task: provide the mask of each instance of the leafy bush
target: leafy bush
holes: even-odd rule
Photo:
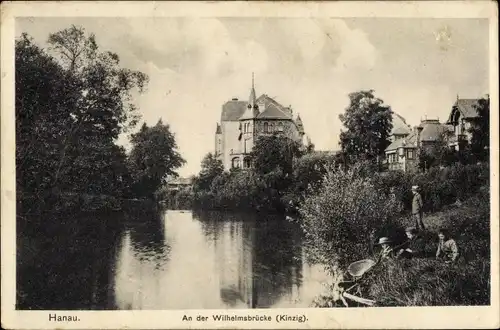
[[[432,215],[433,220],[429,227],[430,231],[423,233],[423,238],[426,242],[426,247],[429,257],[425,258],[386,260],[375,267],[364,276],[361,289],[363,297],[376,300],[378,306],[431,306],[486,305],[490,303],[490,216],[489,193],[488,189],[484,189],[467,200],[458,208],[450,208]],[[442,227],[449,228],[451,237],[456,240],[460,255],[455,264],[444,264],[434,259],[437,246],[437,229]],[[343,307],[331,284],[331,291],[319,296],[315,303],[319,307]],[[406,224],[402,222],[398,224],[402,227]]]
[[[329,170],[325,177],[323,185],[318,192],[307,197],[299,210],[302,217],[302,226],[313,254],[317,256],[318,261],[323,262],[331,266],[351,262],[357,258],[367,255],[371,246],[372,236],[376,229],[391,226],[394,217],[400,210],[401,206],[394,196],[380,194],[370,178],[360,175],[360,166],[355,166],[346,171],[339,169],[335,171]]]
[[[418,185],[424,202],[424,211],[429,212],[440,210],[445,206],[454,203],[458,201],[462,201],[474,195],[484,186],[489,186],[489,164],[484,164],[464,165],[456,162],[453,166],[442,168],[434,167],[424,173],[406,173],[398,171],[393,171],[373,174],[373,181],[377,188],[384,193],[389,193],[392,187],[397,198],[403,205],[406,210],[411,210],[412,193],[411,190],[412,185]]]

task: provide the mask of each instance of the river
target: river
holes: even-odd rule
[[[86,220],[93,229],[39,233],[44,239],[18,238],[18,309],[61,309],[102,310],[109,309],[136,310],[307,307],[323,289],[323,285],[329,278],[321,266],[308,263],[303,252],[300,228],[279,216],[265,215],[235,214],[215,212],[168,211],[162,211],[158,219],[139,214],[135,218],[111,219],[122,224],[112,234],[104,229],[100,224],[118,215],[109,215],[102,219],[95,217]]]

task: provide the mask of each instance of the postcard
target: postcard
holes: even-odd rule
[[[499,328],[498,95],[498,8],[494,2],[391,2],[76,2],[2,2],[1,39],[1,135],[2,327],[8,329],[379,329]]]

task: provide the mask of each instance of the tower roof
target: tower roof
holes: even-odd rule
[[[241,120],[248,119],[252,119],[257,117],[259,113],[259,111],[257,103],[255,90],[254,85],[254,75],[252,72],[252,85],[248,105],[247,103],[247,108],[244,113],[240,119]]]
[[[254,107],[256,104],[256,95],[254,85],[254,73],[252,73],[252,83],[250,95],[248,105],[248,107]]]
[[[295,122],[297,126],[298,130],[300,133],[304,133],[304,129],[302,119],[301,121],[300,115],[297,115],[297,119],[296,117]]]
[[[217,123],[216,130],[216,134],[222,134],[221,128],[220,124]]]

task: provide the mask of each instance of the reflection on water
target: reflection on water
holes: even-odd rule
[[[302,242],[299,228],[279,217],[264,215],[255,216],[211,212],[196,214],[186,211],[168,211],[155,218],[144,214],[115,216],[113,222],[125,224],[122,228],[110,233],[103,232],[102,219],[91,219],[95,225],[86,230],[48,233],[41,235],[47,239],[38,238],[29,242],[21,237],[18,252],[18,288],[17,309],[108,309],[149,310],[170,309],[307,307],[321,290],[328,277],[321,266],[307,264],[302,253]],[[98,227],[102,234],[95,234]]]
[[[246,215],[230,215],[218,213],[193,214],[189,212],[168,211],[165,216],[161,235],[136,235],[142,229],[130,228],[124,232],[117,257],[114,287],[116,306],[121,309],[164,309],[219,308],[307,307],[322,288],[321,284],[326,280],[326,275],[320,266],[311,266],[303,261],[300,231],[296,226],[276,217],[267,216],[259,219]]]

